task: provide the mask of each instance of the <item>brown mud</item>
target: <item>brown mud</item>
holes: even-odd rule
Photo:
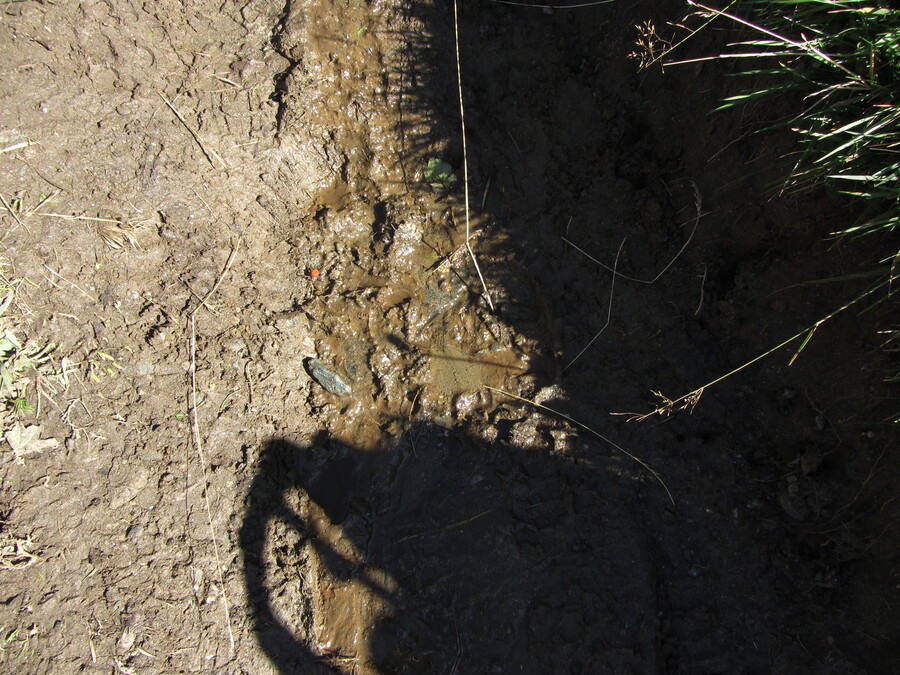
[[[0,662],[9,672],[447,673],[566,672],[571,673],[894,672],[900,619],[897,476],[896,392],[882,381],[892,365],[876,330],[891,326],[888,302],[861,318],[854,309],[821,326],[794,364],[785,350],[706,391],[693,410],[636,422],[617,414],[653,410],[653,389],[678,396],[745,362],[842,305],[866,283],[810,284],[871,266],[879,242],[829,242],[824,236],[855,216],[853,206],[821,193],[782,196],[772,191],[792,147],[787,137],[749,132],[779,115],[761,108],[713,116],[707,112],[736,87],[720,63],[641,73],[628,57],[640,20],[677,18],[680,2],[619,2],[568,11],[461,1],[459,34],[466,121],[472,237],[487,293],[468,254],[452,5],[428,0],[191,2],[1,2],[0,145],[0,160],[5,276],[18,283],[14,317],[32,345],[54,344],[52,360],[30,375],[36,410],[6,413],[4,430],[39,427],[44,444],[7,439],[0,467]],[[426,174],[434,157],[448,163],[457,179]]]

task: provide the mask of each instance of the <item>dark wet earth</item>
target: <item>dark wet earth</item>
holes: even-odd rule
[[[630,423],[609,413],[652,410],[651,390],[694,387],[728,370],[834,301],[829,297],[787,293],[779,306],[759,299],[819,269],[803,268],[777,252],[794,244],[787,219],[812,206],[819,218],[840,218],[839,212],[813,200],[764,204],[765,181],[777,171],[775,140],[754,139],[708,163],[738,129],[707,118],[703,105],[717,94],[684,100],[693,78],[641,73],[627,59],[634,8],[623,6],[558,11],[463,2],[460,34],[472,213],[478,223],[474,246],[485,274],[486,293],[465,250],[461,189],[418,187],[388,203],[372,244],[379,281],[343,279],[303,308],[324,331],[315,350],[354,375],[354,393],[344,402],[320,396],[329,431],[307,446],[273,439],[256,471],[244,533],[248,584],[262,642],[287,673],[309,661],[376,672],[686,672],[861,672],[893,661],[887,635],[861,637],[859,597],[841,584],[856,555],[833,537],[853,491],[843,454],[871,457],[890,435],[837,432],[820,412],[830,394],[815,365],[798,375],[783,368],[786,359],[708,391],[694,413]],[[462,174],[451,14],[446,8],[423,3],[409,9],[413,51],[398,108],[430,120],[429,129],[399,127],[415,139],[401,153],[412,167],[438,156]],[[541,403],[605,434],[658,472],[663,485],[644,466],[565,418],[503,394],[500,389]],[[297,613],[295,595],[279,596],[298,576],[313,587],[313,600]],[[274,540],[255,537],[264,521],[274,522]],[[361,425],[380,429],[358,437]]]

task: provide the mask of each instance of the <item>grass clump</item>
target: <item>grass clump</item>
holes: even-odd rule
[[[56,346],[52,344],[38,346],[23,337],[25,333],[24,321],[17,311],[16,294],[20,281],[10,281],[5,272],[5,264],[0,260],[0,353],[0,425],[4,432],[18,419],[35,413],[40,403],[40,383],[44,381],[42,370],[52,369],[51,354]]]
[[[740,39],[729,43],[726,53],[685,61],[668,61],[670,65],[714,59],[731,59],[740,64],[738,73],[760,83],[724,100],[720,110],[755,101],[792,93],[800,103],[799,110],[783,122],[798,135],[802,151],[785,181],[786,188],[808,188],[824,182],[836,187],[840,192],[860,200],[860,218],[833,235],[849,235],[893,232],[900,224],[900,11],[886,2],[859,0],[754,0],[734,1],[722,9],[689,0],[693,12],[686,22],[702,20],[700,27],[692,30],[689,36],[722,21],[741,30]],[[900,253],[895,240],[889,244],[882,262],[894,261]],[[657,54],[650,62],[658,61],[672,50]]]
[[[873,281],[863,293],[771,350],[724,376],[728,377],[777,349],[804,338],[791,361],[797,357],[819,326],[837,314],[867,299],[890,299],[900,280],[900,75],[900,9],[884,0],[734,0],[720,8],[688,0],[689,14],[674,27],[687,32],[680,37],[662,38],[651,22],[638,26],[637,51],[631,55],[640,60],[641,69],[658,62],[669,66],[715,60],[731,60],[737,67],[737,75],[754,82],[741,93],[724,99],[718,111],[752,102],[785,104],[793,110],[776,125],[795,131],[801,148],[783,181],[782,190],[800,190],[828,184],[853,200],[860,216],[831,235],[836,237],[878,235],[879,258],[873,269],[847,278],[873,277]],[[734,39],[717,55],[673,61],[671,53],[702,31],[723,28],[733,31]],[[705,387],[674,400],[665,398],[654,412],[663,414],[694,405]],[[898,331],[890,331],[889,347],[895,347]]]

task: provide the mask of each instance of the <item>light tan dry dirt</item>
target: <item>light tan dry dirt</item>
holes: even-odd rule
[[[847,314],[822,327],[793,367],[784,352],[706,392],[694,412],[637,423],[609,413],[652,409],[651,389],[679,395],[747,360],[843,303],[857,287],[802,284],[866,266],[875,254],[851,242],[834,251],[820,238],[853,210],[821,196],[770,197],[787,139],[747,134],[739,119],[706,115],[732,85],[711,67],[639,75],[627,55],[640,19],[677,15],[681,3],[621,2],[568,12],[462,1],[460,33],[467,124],[473,237],[493,311],[466,249],[464,196],[459,182],[434,186],[426,162],[439,157],[463,177],[451,5],[429,0],[22,1],[0,3],[0,174],[2,259],[16,299],[2,319],[30,348],[54,345],[49,361],[19,376],[34,411],[6,410],[0,469],[0,670],[33,673],[533,673],[891,672],[898,662],[897,432],[883,420],[899,406],[882,379],[891,365],[875,331],[892,317],[887,303],[863,321]],[[310,376],[312,357],[348,385],[349,395],[332,395]],[[620,449],[574,423],[496,391],[534,399],[594,428]]]

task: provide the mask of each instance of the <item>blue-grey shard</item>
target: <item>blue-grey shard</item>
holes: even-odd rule
[[[316,358],[307,358],[304,365],[311,377],[330,393],[340,396],[347,396],[351,394],[351,386],[343,379],[321,361]]]

